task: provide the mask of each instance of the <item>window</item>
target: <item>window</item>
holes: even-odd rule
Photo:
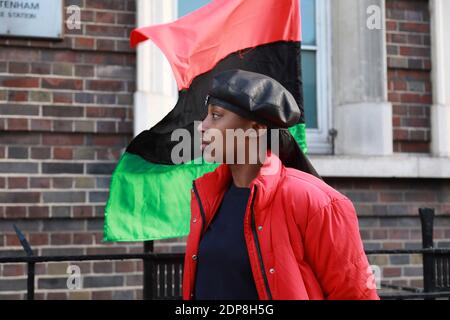
[[[316,69],[317,54],[316,17],[316,5],[315,0],[301,0],[302,24],[302,68],[303,76],[305,113],[307,128],[316,129],[318,128],[317,114],[317,67]]]
[[[302,28],[302,74],[304,94],[305,118],[307,129],[307,138],[309,154],[314,153],[322,154],[331,152],[331,145],[328,139],[328,133],[331,121],[331,107],[330,92],[331,88],[330,77],[330,71],[331,67],[330,60],[330,55],[328,50],[330,41],[328,28],[329,22],[329,0],[301,0]],[[183,16],[207,4],[211,0],[177,0],[177,9],[178,17]]]
[[[181,17],[209,3],[212,0],[179,0],[178,3],[178,17]]]
[[[301,0],[302,26],[302,75],[304,94],[305,118],[307,129],[306,135],[308,144],[309,154],[324,154],[331,153],[331,144],[328,138],[328,132],[330,128],[331,118],[331,66],[329,50],[330,45],[329,18],[329,0]]]

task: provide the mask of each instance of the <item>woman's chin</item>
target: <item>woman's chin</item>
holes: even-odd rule
[[[209,154],[205,153],[203,155],[203,160],[204,158],[205,162],[212,163],[218,163],[218,161],[216,161],[216,159]]]
[[[207,149],[209,148],[205,149],[207,150],[203,149],[202,154],[204,160],[209,163],[223,163],[223,159],[218,159],[210,152],[212,151]]]
[[[214,162],[212,161],[213,159],[211,155],[209,151],[208,153],[208,150],[205,150],[205,146],[203,144],[201,147],[202,152],[202,156],[205,161],[208,162]]]

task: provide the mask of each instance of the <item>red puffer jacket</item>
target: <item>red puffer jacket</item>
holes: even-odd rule
[[[253,276],[260,300],[277,299],[379,299],[374,284],[359,232],[357,216],[352,202],[345,196],[314,176],[295,169],[285,167],[277,156],[269,151],[260,172],[250,185],[251,190],[244,220],[244,234]],[[218,209],[226,189],[232,178],[228,165],[222,164],[214,171],[206,174],[194,181],[192,190],[190,231],[187,242],[183,278],[183,300],[193,299],[199,245],[200,239]]]

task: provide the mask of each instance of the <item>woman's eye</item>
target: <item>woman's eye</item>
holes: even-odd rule
[[[220,118],[220,115],[216,113],[212,113],[212,117],[213,119],[217,119]]]

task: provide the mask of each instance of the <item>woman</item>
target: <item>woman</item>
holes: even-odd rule
[[[373,283],[373,278],[359,233],[357,217],[351,201],[320,179],[287,129],[299,121],[300,111],[293,97],[281,84],[269,77],[256,73],[236,69],[222,72],[215,76],[207,98],[208,114],[198,128],[202,134],[202,147],[205,159],[222,162],[217,169],[195,180],[192,187],[190,233],[187,240],[183,279],[183,299],[263,299],[379,299]],[[254,132],[241,139],[225,134],[231,130]],[[254,150],[250,147],[257,140],[257,152],[263,156],[254,161]],[[272,140],[272,134],[279,129],[279,139]],[[238,162],[237,158],[243,153],[244,162]],[[267,151],[263,145],[267,140]]]

